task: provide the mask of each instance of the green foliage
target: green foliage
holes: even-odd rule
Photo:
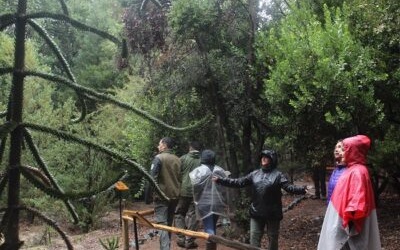
[[[151,134],[152,126],[148,121],[141,122],[141,117],[132,115],[124,109],[116,108],[111,104],[100,106],[97,114],[91,118],[92,123],[96,124],[92,131],[98,134],[104,134],[101,140],[105,143],[115,146],[120,150],[136,157],[141,162],[149,156],[147,148],[151,148],[152,144],[148,141]],[[152,108],[148,103],[148,98],[144,93],[144,87],[146,83],[142,78],[135,76],[130,76],[123,88],[114,88],[113,91],[117,99],[132,105],[139,103],[141,108],[148,109]]]
[[[22,185],[29,192],[24,193],[23,200],[25,205],[30,207],[44,212],[48,216],[52,218],[58,218],[59,221],[68,221],[68,213],[65,208],[65,204],[60,200],[52,199],[47,196],[44,196],[43,193],[36,189],[32,189],[30,184],[24,181]],[[51,206],[49,210],[49,203]]]
[[[251,200],[246,190],[242,189],[241,188],[239,197],[235,202],[235,207],[236,209],[234,215],[234,221],[239,229],[241,230],[240,234],[241,236],[246,235],[243,237],[249,237],[250,222],[249,218],[250,214],[249,213],[249,209],[251,202]]]
[[[87,229],[93,222],[93,216],[97,214],[94,199],[95,197],[99,208],[105,209],[105,203],[99,202],[99,194],[109,190],[117,180],[123,178],[123,169],[129,166],[153,184],[160,195],[167,199],[155,181],[143,167],[124,153],[110,147],[109,142],[96,139],[104,128],[92,126],[93,119],[83,123],[72,123],[84,119],[72,119],[75,106],[73,99],[66,95],[55,95],[57,89],[49,83],[60,83],[77,94],[81,107],[82,118],[86,115],[85,100],[93,103],[100,102],[112,103],[120,108],[168,128],[183,131],[190,128],[181,128],[172,126],[144,111],[121,101],[109,94],[101,93],[91,88],[83,86],[86,81],[108,78],[115,80],[117,73],[106,69],[110,68],[111,55],[117,46],[126,53],[126,48],[122,48],[125,43],[114,36],[70,17],[68,9],[64,1],[59,1],[63,14],[40,11],[42,6],[33,1],[19,1],[15,16],[26,16],[27,22],[17,22],[9,14],[0,16],[0,20],[6,20],[0,29],[3,30],[15,22],[15,49],[10,47],[6,36],[1,38],[0,42],[6,44],[5,51],[15,55],[10,61],[15,60],[13,69],[7,65],[0,65],[0,76],[12,74],[11,86],[2,93],[1,105],[7,110],[1,113],[1,118],[6,121],[1,124],[0,156],[2,160],[5,151],[9,150],[8,165],[1,163],[5,170],[1,172],[0,192],[3,193],[5,185],[8,185],[7,208],[0,208],[7,213],[3,216],[1,232],[5,232],[5,241],[1,248],[16,249],[23,243],[19,239],[19,210],[27,209],[56,229],[63,238],[68,248],[73,249],[70,241],[51,219],[32,209],[20,206],[24,200],[24,195],[30,192],[28,197],[33,198],[38,194],[31,186],[39,189],[51,198],[56,198],[62,201],[77,223],[79,219],[71,200],[77,203],[82,202],[83,226]],[[99,61],[105,61],[100,68],[89,68],[91,79],[87,79],[82,75],[75,77],[69,63],[57,44],[57,37],[53,38],[46,28],[60,25],[60,20],[80,30],[94,34],[113,43],[105,42],[95,42],[107,56],[102,58],[94,56],[85,62],[95,64]],[[57,58],[58,69],[42,64],[50,61],[46,58],[41,63],[38,59],[42,53],[50,53]],[[25,36],[28,24],[39,34],[39,38],[33,35],[32,42],[28,43]],[[33,20],[40,18],[56,22],[44,25]],[[49,47],[49,52],[35,39],[43,39],[45,45]],[[6,144],[7,134],[11,134],[10,143]],[[29,182],[20,181],[22,174]],[[41,206],[40,202],[32,202],[32,205]],[[93,43],[88,42],[90,48],[94,48]],[[77,79],[83,79],[83,83],[79,84]],[[79,69],[84,69],[83,65],[78,65]],[[89,84],[99,88],[105,87]],[[60,71],[68,76],[63,77]],[[62,41],[66,36],[58,38]],[[8,64],[7,60],[1,64]],[[97,114],[93,113],[91,119]],[[25,194],[24,188],[28,189]],[[48,8],[53,9],[53,5]]]
[[[213,1],[206,0],[192,1],[176,0],[178,1],[173,1],[173,5],[169,14],[169,24],[176,34],[182,39],[195,39],[199,36],[203,35],[208,34],[214,30],[213,27],[217,22],[217,10]]]
[[[354,0],[354,4],[351,9],[351,16],[350,23],[353,33],[365,46],[370,48],[376,64],[376,70],[387,76],[384,80],[375,82],[375,95],[385,106],[384,110],[387,120],[391,123],[400,124],[400,115],[399,117],[400,106],[398,100],[400,96],[400,90],[399,86],[400,78],[398,63],[398,59],[400,56],[400,5],[399,1],[392,0],[378,1],[364,1]]]
[[[165,56],[167,60],[162,61],[164,66],[155,75],[154,81],[165,83],[156,85],[163,87],[158,93],[164,93],[182,97],[188,108],[184,107],[183,111],[191,109],[190,116],[202,116],[206,113],[212,114],[215,120],[200,132],[205,144],[222,150],[228,167],[234,175],[250,166],[250,153],[252,149],[259,150],[265,135],[264,125],[265,121],[265,106],[260,97],[260,91],[263,87],[255,65],[253,46],[255,33],[258,26],[256,9],[257,1],[223,1],[205,0],[203,1],[173,1],[168,17],[168,23],[171,28],[172,43]],[[164,94],[162,100],[169,104],[177,101],[167,96],[164,100]],[[191,103],[189,97],[193,94],[199,99],[197,103]],[[186,114],[175,110],[171,110],[180,116]],[[190,137],[199,137],[197,133]]]
[[[265,80],[266,88],[265,97],[274,109],[271,113],[271,119],[276,127],[285,126],[282,132],[286,133],[290,130],[291,140],[298,154],[310,154],[310,159],[315,156],[315,152],[321,152],[322,160],[331,150],[333,137],[336,133],[343,136],[355,133],[370,133],[379,127],[384,117],[382,110],[382,103],[374,98],[374,82],[384,80],[386,76],[376,71],[374,59],[368,48],[363,47],[361,43],[354,38],[349,29],[349,10],[346,6],[342,9],[330,10],[326,7],[324,11],[325,18],[322,24],[312,12],[306,3],[302,3],[299,8],[292,6],[291,11],[281,22],[277,27],[259,37],[258,57],[270,68],[270,77]],[[315,147],[313,141],[326,141],[327,145]],[[267,63],[274,60],[273,64]]]
[[[110,162],[106,156],[93,150],[63,141],[61,141],[51,136],[41,133],[31,132],[35,142],[41,149],[40,152],[42,158],[46,159],[46,163],[53,176],[62,187],[66,187],[65,192],[69,192],[79,190],[96,190],[104,183],[115,177],[123,168]],[[37,80],[31,82],[26,86],[25,93],[26,103],[24,111],[25,121],[33,123],[41,123],[49,126],[67,129],[72,132],[75,131],[84,131],[85,136],[96,138],[99,133],[94,133],[96,126],[93,126],[89,123],[71,124],[70,119],[72,117],[74,106],[72,98],[63,103],[55,106],[52,98],[55,88],[42,81]],[[23,182],[23,189],[29,190],[22,194],[22,198],[26,204],[46,212],[48,214],[66,220],[68,215],[66,210],[52,198],[43,195],[40,190],[31,188],[31,184]],[[78,208],[78,213],[82,219],[83,228],[87,228],[90,221],[91,226],[96,226],[98,219],[107,208],[106,202],[110,200],[99,197],[92,201],[93,207],[90,212],[80,201],[75,203]],[[35,161],[30,152],[25,150],[24,153],[24,164],[31,164]],[[108,129],[108,123],[97,125]],[[52,213],[57,210],[57,214]],[[52,206],[48,206],[49,202]]]
[[[400,146],[398,142],[400,138],[399,130],[395,126],[391,126],[388,130],[383,140],[375,140],[374,151],[369,160],[372,166],[377,173],[384,171],[388,173],[390,177],[397,176],[397,178],[400,174],[400,161],[398,152],[400,152]]]
[[[100,193],[94,196],[81,199],[75,203],[79,214],[81,219],[78,225],[81,230],[86,233],[91,230],[95,230],[103,226],[100,221],[101,217],[102,219],[108,211],[112,210],[112,202],[115,201],[111,198],[112,196],[112,190],[108,190],[110,191]]]
[[[2,33],[0,33],[0,42],[1,46],[0,47],[0,51],[2,56],[0,58],[0,66],[3,67],[11,67],[12,65],[12,61],[14,50],[14,46],[12,38],[6,34]]]
[[[14,52],[14,42],[12,37],[5,33],[0,33],[0,68],[7,68],[13,66]],[[2,76],[0,73],[0,112],[5,110],[5,103],[8,97],[9,92],[11,88],[11,76],[6,74]],[[35,45],[33,41],[28,41],[26,45],[26,65],[25,63],[26,68],[31,69],[39,66],[39,61]]]
[[[99,241],[104,249],[109,250],[114,250],[119,248],[119,237],[116,237],[112,238],[107,238],[105,241],[105,242],[101,239],[99,239]]]

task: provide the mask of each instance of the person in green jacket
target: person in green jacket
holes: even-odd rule
[[[153,159],[150,172],[152,176],[157,182],[160,188],[170,200],[166,201],[154,193],[153,196],[154,197],[155,213],[156,222],[163,225],[172,226],[175,210],[178,202],[181,180],[180,168],[181,170],[181,161],[172,151],[174,144],[173,138],[165,137],[159,141],[158,148],[159,153]],[[160,250],[170,250],[171,233],[164,231],[160,231]]]
[[[200,156],[201,144],[197,141],[190,141],[189,144],[189,152],[180,158],[182,164],[181,167],[181,171],[182,181],[181,185],[180,194],[177,207],[175,213],[175,226],[179,228],[197,231],[198,226],[198,222],[196,218],[195,212],[195,208],[193,198],[193,188],[189,177],[189,173],[197,167],[201,165],[200,162]],[[185,237],[185,235],[177,233],[178,238],[177,243],[178,246],[189,249],[198,247],[195,241],[195,237]]]

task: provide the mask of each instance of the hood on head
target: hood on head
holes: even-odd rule
[[[202,151],[200,161],[201,159],[201,164],[210,165],[215,165],[216,161],[216,155],[214,151],[206,149],[207,150]]]
[[[278,163],[278,159],[277,154],[274,150],[263,150],[260,155],[260,158],[264,156],[265,156],[271,159],[270,168],[276,168]]]
[[[370,148],[371,141],[370,140],[367,136],[363,135],[358,135],[356,136],[350,137],[343,140],[344,152],[344,157],[345,161],[349,167],[350,166],[356,164],[361,164],[365,165],[366,161],[366,158],[368,151]]]

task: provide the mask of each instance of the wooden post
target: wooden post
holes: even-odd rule
[[[119,225],[121,228],[122,224],[122,192],[118,190],[117,190],[119,201],[119,213],[120,221]]]
[[[123,218],[122,231],[122,241],[123,247],[122,245],[123,250],[129,250],[129,220]]]
[[[114,186],[115,189],[118,194],[119,200],[119,208],[120,222],[119,226],[121,227],[122,225],[122,192],[129,190],[129,189],[124,182],[120,181],[118,181]]]
[[[134,223],[134,230],[135,242],[136,250],[139,250],[139,245],[138,236],[139,238],[138,234],[137,225],[137,220],[135,216],[133,221]]]

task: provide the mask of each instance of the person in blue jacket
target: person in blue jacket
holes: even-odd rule
[[[335,146],[334,153],[335,163],[335,167],[330,177],[328,184],[327,204],[329,204],[333,191],[339,178],[346,169],[346,165],[343,161],[343,156],[344,152],[343,145],[343,140],[339,140],[336,144]]]

